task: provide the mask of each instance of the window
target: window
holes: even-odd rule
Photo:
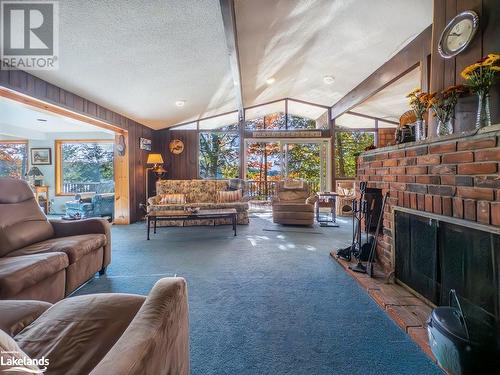
[[[335,134],[335,161],[337,178],[352,178],[356,177],[356,157],[364,151],[366,147],[373,145],[375,137],[373,132],[353,131],[337,131]]]
[[[328,118],[328,109],[314,105],[299,102],[289,99],[287,102],[288,118],[287,129],[291,130],[314,129],[328,129],[329,125]]]
[[[114,175],[113,162],[114,142],[109,140],[84,140],[80,141],[56,141],[56,195],[68,195],[87,192],[106,193],[114,192]]]
[[[23,178],[28,171],[28,148],[27,141],[0,141],[0,176],[4,177],[7,176],[19,178]]]
[[[199,156],[200,170],[200,178],[222,179],[229,178],[237,178],[239,175],[239,148],[240,138],[238,133],[224,132],[200,132],[200,152]]]
[[[198,125],[199,129],[199,170],[201,178],[214,179],[218,179],[235,178],[239,176],[239,147],[240,139],[238,131],[238,112],[233,112],[214,117],[200,120]]]
[[[246,130],[282,130],[286,129],[285,101],[283,100],[250,108],[245,110]]]

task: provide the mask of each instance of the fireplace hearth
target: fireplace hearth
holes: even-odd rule
[[[449,305],[449,289],[454,289],[461,298],[468,315],[483,320],[487,319],[496,320],[500,319],[500,291],[499,287],[500,257],[500,228],[473,223],[466,221],[400,207],[394,207],[395,276],[397,281],[405,285],[436,305]]]

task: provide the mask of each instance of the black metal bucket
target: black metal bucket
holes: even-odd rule
[[[479,374],[496,374],[499,369],[498,331],[495,325],[483,319],[479,320],[471,317],[465,317],[462,308],[454,290],[450,290],[450,305],[452,300],[457,301],[457,307],[438,307],[433,310],[428,321],[428,332],[430,347],[440,366],[450,374],[456,375]]]

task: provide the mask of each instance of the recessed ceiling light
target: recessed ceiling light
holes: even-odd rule
[[[277,80],[273,77],[271,77],[267,79],[266,82],[268,85],[271,85]]]
[[[45,122],[48,120],[41,118],[37,118],[37,121],[41,122]]]
[[[334,83],[335,79],[333,76],[327,75],[328,76],[324,76],[323,81],[324,83],[329,85]]]
[[[186,101],[184,100],[179,100],[175,102],[175,105],[178,107],[183,107],[185,105]]]

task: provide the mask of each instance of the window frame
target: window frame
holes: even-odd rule
[[[25,156],[26,160],[26,173],[28,173],[31,167],[29,153],[29,140],[25,139],[20,139],[22,140],[0,140],[0,144],[24,144],[26,148],[26,152]],[[25,176],[21,176],[22,179]]]
[[[197,136],[198,142],[197,162],[198,166],[198,178],[203,179],[223,180],[228,178],[206,177],[202,177],[201,174],[201,135],[204,134],[218,133],[221,134],[235,135],[238,139],[238,144],[242,143],[241,142],[241,133],[237,130],[198,130]],[[238,170],[242,169],[241,168],[241,154],[240,145],[238,145]]]
[[[62,147],[64,144],[93,143],[107,143],[115,145],[115,141],[112,139],[80,139],[76,140],[64,139],[55,140],[54,146],[55,152],[55,196],[74,196],[76,193],[64,193],[62,187],[63,178],[62,171]],[[115,170],[115,153],[113,153],[113,167]]]
[[[369,133],[373,134],[374,141],[373,144],[376,148],[378,144],[378,128],[374,129],[366,128],[358,128],[360,129],[352,128],[336,128],[333,135],[332,139],[335,144],[335,148],[332,151],[332,159],[334,168],[335,176],[335,181],[340,180],[356,180],[356,174],[355,177],[338,175],[337,172],[337,146],[336,142],[337,140],[337,136],[341,133]],[[356,168],[357,171],[357,165]]]

